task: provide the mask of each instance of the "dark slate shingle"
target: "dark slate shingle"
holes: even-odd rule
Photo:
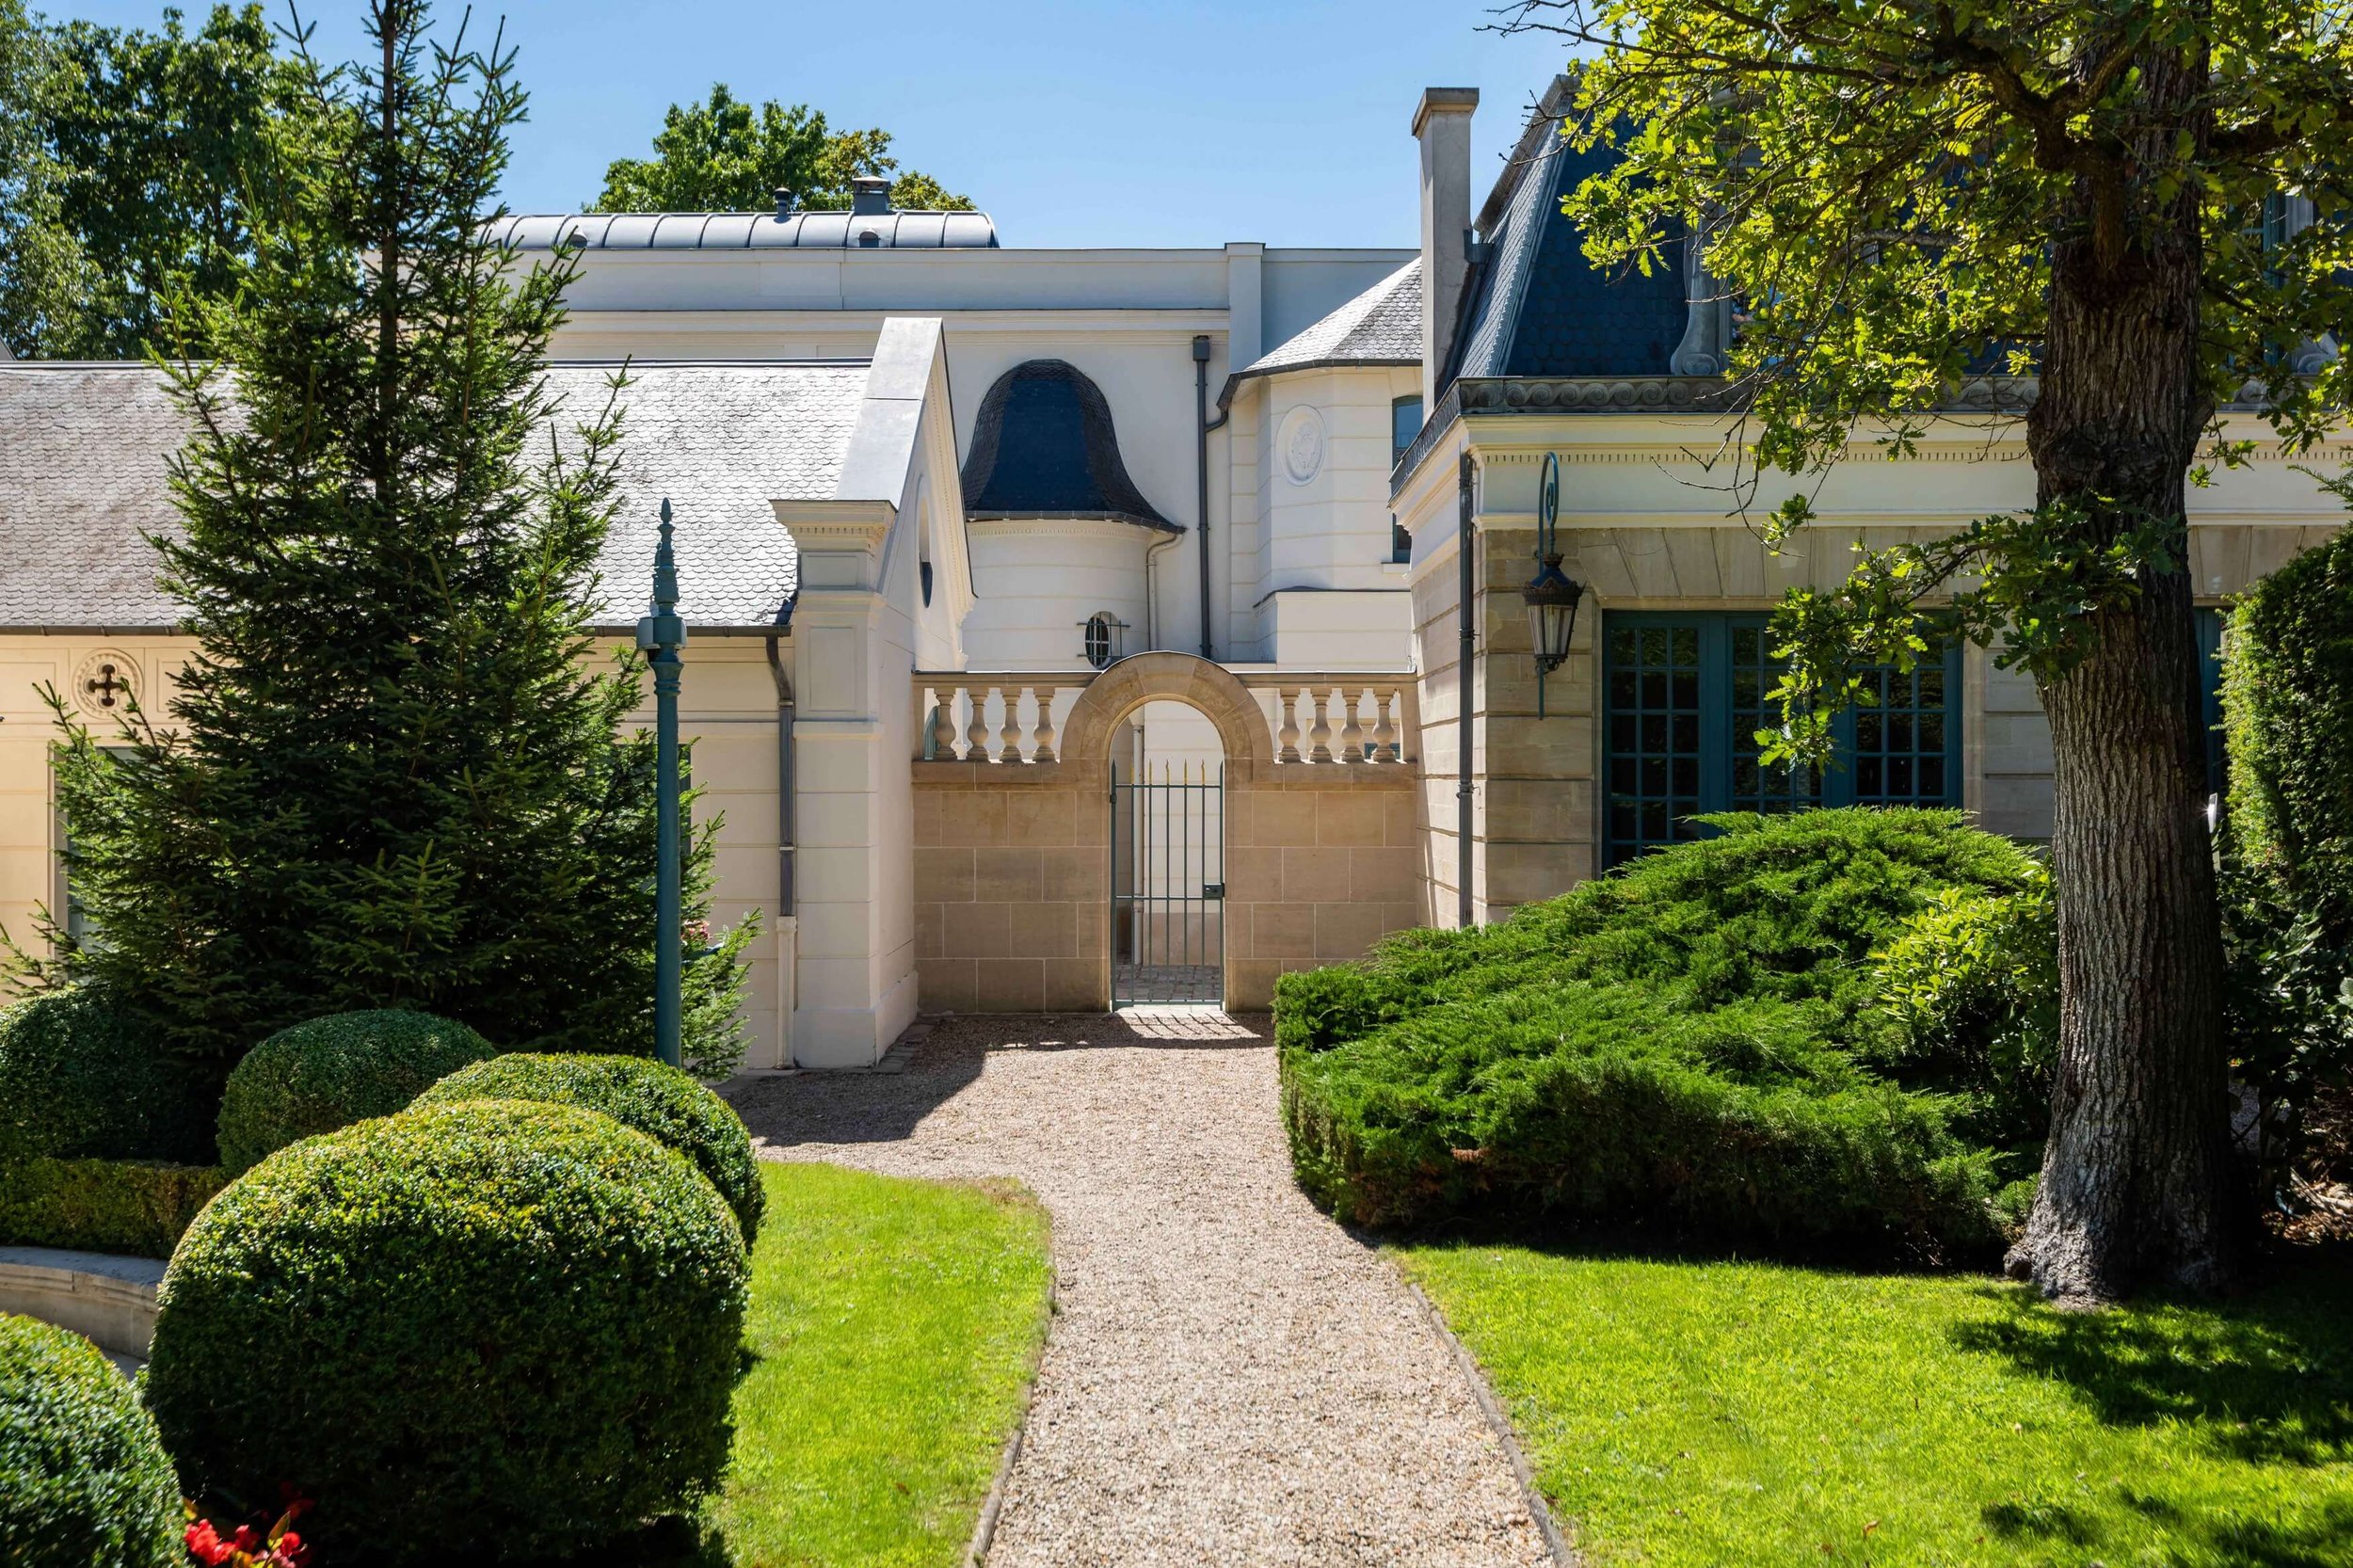
[[[1421,264],[1418,257],[1235,374],[1236,379],[1325,364],[1411,365],[1420,361]]]

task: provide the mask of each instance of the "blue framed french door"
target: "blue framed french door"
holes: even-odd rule
[[[1957,644],[1923,660],[1907,675],[1886,665],[1872,671],[1867,687],[1877,703],[1845,711],[1833,723],[1833,762],[1818,771],[1766,763],[1753,735],[1778,724],[1779,707],[1770,696],[1784,667],[1772,655],[1769,615],[1623,611],[1605,616],[1603,727],[1606,863],[1614,865],[1651,849],[1703,836],[1694,813],[1731,809],[1770,812],[1848,805],[1960,805],[1961,651]]]

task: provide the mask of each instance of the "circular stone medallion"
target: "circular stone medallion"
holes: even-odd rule
[[[119,717],[127,713],[137,686],[137,666],[135,660],[119,650],[102,648],[86,655],[75,668],[71,686],[71,697],[79,710],[92,717]]]
[[[1305,485],[1312,481],[1321,471],[1325,452],[1325,430],[1320,412],[1314,407],[1301,406],[1290,410],[1279,427],[1277,443],[1286,475],[1293,485]]]

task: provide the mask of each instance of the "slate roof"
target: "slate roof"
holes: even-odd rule
[[[693,628],[745,630],[771,624],[797,590],[797,546],[775,518],[771,499],[832,498],[868,378],[863,360],[775,364],[639,363],[626,391],[618,516],[600,566],[607,603],[600,627],[632,625],[648,590],[660,499],[673,501],[683,612]],[[160,630],[178,622],[178,607],[155,586],[155,557],[144,536],[178,530],[164,464],[184,440],[185,424],[160,375],[143,365],[19,362],[0,366],[0,628]],[[586,419],[601,407],[614,366],[569,363],[550,368],[550,382],[572,415]]]
[[[987,248],[1000,247],[993,220],[984,213],[897,211],[859,215],[845,211],[808,211],[778,217],[772,213],[519,214],[497,227],[497,235],[525,250],[552,250],[560,236],[574,236],[589,249],[640,250],[816,248]]]
[[[1183,531],[1144,499],[1125,469],[1107,400],[1095,383],[1077,368],[1060,360],[1034,360],[1014,366],[994,382],[982,401],[961,482],[968,517],[980,520],[1012,518],[1083,518],[1119,520],[1171,533]]]
[[[1559,134],[1560,118],[1571,83],[1561,76],[1546,93],[1481,217],[1489,251],[1465,284],[1466,314],[1446,378],[1661,376],[1672,374],[1671,360],[1689,318],[1680,266],[1655,266],[1648,277],[1630,269],[1598,270],[1583,255],[1581,232],[1561,211],[1561,200],[1584,179],[1609,167],[1617,155],[1605,144],[1580,152]]]
[[[1232,376],[1234,379],[1336,365],[1396,366],[1418,364],[1420,357],[1421,266],[1418,257]]]

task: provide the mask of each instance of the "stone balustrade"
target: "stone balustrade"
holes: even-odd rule
[[[1418,758],[1415,678],[1409,673],[1388,674],[1236,671],[1235,678],[1248,690],[1272,738],[1276,765],[1394,765]],[[1064,670],[1033,672],[918,672],[914,678],[919,760],[1043,764],[1058,761],[1057,737],[1073,706],[1099,671]]]
[[[1415,760],[1418,756],[1415,678],[1409,673],[1380,675],[1248,671],[1236,674],[1259,705],[1274,739],[1276,763],[1385,764]]]

